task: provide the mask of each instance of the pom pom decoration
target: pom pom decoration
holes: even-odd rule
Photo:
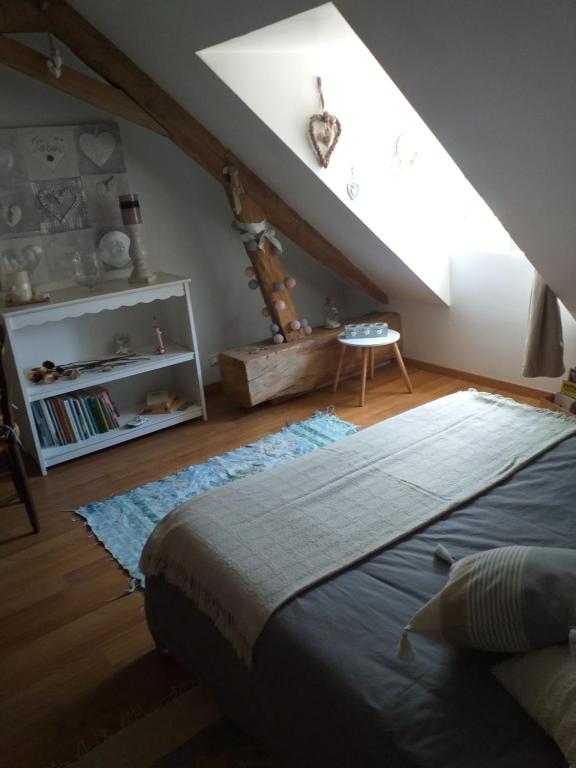
[[[254,279],[250,279],[248,283],[248,287],[253,290],[257,289],[259,286],[258,280]]]
[[[268,308],[266,307],[264,307],[261,311],[261,315],[265,317],[269,317],[270,316],[270,312]]]
[[[305,328],[309,326],[309,322],[306,318],[302,318],[300,322],[302,327]]]
[[[299,330],[301,328],[301,324],[300,321],[296,320],[292,320],[290,324],[290,328],[295,331]]]
[[[274,282],[273,285],[273,290],[276,292],[282,292],[285,290],[285,286],[283,282]]]
[[[287,289],[293,289],[296,285],[296,280],[292,277],[286,277],[284,281],[284,284]]]
[[[280,328],[277,324],[273,323],[270,326],[270,330],[272,334],[276,334],[279,332]]]
[[[312,327],[308,325],[304,329],[305,335],[311,335],[312,333]]]
[[[277,311],[281,311],[285,309],[287,307],[286,306],[285,302],[281,300],[278,300],[274,302],[274,306]]]
[[[245,268],[244,272],[245,276],[246,276],[250,278],[255,277],[255,269],[251,266],[249,266]]]
[[[278,333],[273,336],[273,340],[274,344],[280,344],[284,342],[284,336]]]

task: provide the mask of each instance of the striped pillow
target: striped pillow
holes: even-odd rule
[[[452,565],[448,585],[417,612],[405,629],[399,653],[401,658],[413,658],[407,632],[413,632],[458,647],[503,652],[524,652],[567,641],[571,625],[576,625],[576,550],[538,547],[511,546],[486,551],[468,556]]]

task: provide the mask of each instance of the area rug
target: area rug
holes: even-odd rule
[[[66,768],[271,768],[272,764],[268,762],[261,751],[230,719],[223,717],[209,692],[201,686],[196,686],[171,699],[150,713],[136,720],[89,750],[85,746],[81,749],[79,758]]]
[[[145,543],[157,523],[171,511],[196,495],[281,464],[320,448],[357,431],[357,427],[338,418],[329,411],[316,413],[306,420],[288,425],[281,430],[254,443],[212,458],[203,463],[191,466],[175,474],[102,501],[93,502],[76,510],[111,555],[132,576],[131,589],[144,584],[144,577],[139,568],[140,556]]]

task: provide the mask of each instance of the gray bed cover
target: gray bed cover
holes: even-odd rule
[[[254,668],[245,667],[206,617],[176,589],[159,578],[148,580],[146,595],[147,616],[153,636],[216,692],[224,708],[283,765],[299,768],[555,768],[566,765],[556,746],[494,679],[489,668],[503,656],[481,652],[455,650],[414,636],[415,663],[397,661],[396,650],[401,630],[414,612],[447,582],[447,566],[434,560],[435,545],[442,543],[457,557],[506,544],[576,547],[576,441],[574,437],[559,444],[505,482],[437,522],[292,599],[272,617],[256,644]]]

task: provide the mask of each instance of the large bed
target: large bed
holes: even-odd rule
[[[433,556],[438,543],[446,546],[455,557],[510,544],[576,548],[576,435],[563,440],[501,483],[439,519],[292,598],[271,616],[257,641],[252,667],[243,662],[212,622],[178,588],[159,575],[146,580],[146,611],[150,629],[158,645],[166,649],[215,691],[224,709],[281,764],[297,768],[466,768],[559,768],[566,765],[557,747],[489,673],[492,666],[504,657],[484,652],[458,650],[420,638],[412,640],[417,659],[410,663],[396,658],[401,631],[412,615],[446,583],[449,567]]]

